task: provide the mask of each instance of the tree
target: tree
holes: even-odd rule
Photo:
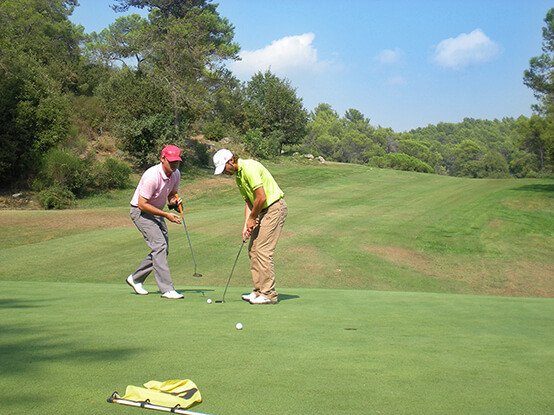
[[[130,67],[126,67],[114,72],[110,78],[96,89],[96,93],[103,103],[104,108],[109,125],[120,138],[122,149],[128,152],[141,167],[155,162],[154,154],[158,154],[164,144],[168,141],[175,141],[178,137],[174,128],[171,103],[164,89],[157,84],[150,82],[146,74],[140,71],[133,71]]]
[[[335,110],[327,103],[320,103],[309,116],[310,120],[307,126],[307,133],[304,141],[304,145],[308,152],[315,152],[327,158],[333,157],[344,135],[344,125]]]
[[[224,72],[217,85],[213,87],[214,106],[213,111],[205,117],[202,121],[200,129],[206,138],[217,141],[227,136],[238,136],[245,133],[248,129],[248,124],[244,102],[245,90],[238,79],[235,78],[230,71]]]
[[[174,16],[182,19],[191,8],[208,8],[214,11],[216,6],[214,5],[210,5],[211,0],[117,0],[115,1],[120,4],[113,6],[113,9],[118,12],[125,12],[131,7],[155,9],[159,9],[165,17]]]
[[[545,166],[545,158],[547,151],[551,151],[553,145],[553,132],[552,123],[549,123],[546,118],[540,116],[535,114],[530,118],[520,117],[519,128],[520,135],[519,146],[528,152],[533,153],[537,156],[540,161],[540,165],[541,171]]]
[[[70,124],[70,106],[68,94],[78,90],[79,80],[76,75],[79,71],[79,41],[83,38],[80,30],[67,19],[76,4],[76,0],[20,0],[20,1],[0,1],[0,120],[2,127],[0,131],[0,187],[12,186],[19,181],[25,180],[37,170],[41,155],[49,149],[60,143],[67,135]]]
[[[481,168],[479,161],[479,157],[481,150],[478,144],[470,140],[465,140],[456,146],[455,153],[456,158],[450,169],[450,174],[454,176],[463,177],[480,177],[479,172]]]
[[[485,155],[481,161],[481,164],[483,175],[482,177],[501,178],[509,176],[509,169],[508,164],[506,160],[499,152],[495,151],[490,151]]]
[[[171,102],[173,121],[173,125],[178,133],[182,120],[186,126],[211,111],[214,104],[213,89],[225,72],[223,62],[229,59],[238,59],[239,46],[233,42],[234,29],[227,19],[221,17],[216,10],[217,5],[211,4],[209,0],[117,0],[116,11],[127,11],[129,7],[148,8],[150,12],[146,22],[136,18],[120,20],[110,31],[96,38],[97,44],[92,46],[103,52],[103,56],[111,56],[115,59],[123,60],[134,55],[140,64],[140,70],[147,74],[149,81],[164,89]]]
[[[436,167],[438,166],[441,160],[441,156],[438,154],[430,150],[427,145],[413,140],[408,139],[399,142],[399,152],[403,153],[418,159],[426,163],[431,166]]]
[[[374,129],[370,124],[370,119],[365,117],[359,110],[350,108],[350,109],[346,111],[344,117],[345,125],[351,129],[355,129],[369,137],[373,133]]]
[[[269,71],[256,73],[247,84],[245,102],[248,122],[251,127],[260,129],[264,137],[278,137],[280,151],[283,145],[297,144],[305,137],[308,112],[303,108],[302,99],[296,96],[296,91],[291,85],[289,81],[280,79]]]
[[[540,104],[533,107],[540,112],[544,112],[548,106],[554,104],[554,7],[548,11],[544,21],[546,25],[542,30],[543,37],[542,48],[542,53],[540,56],[531,58],[530,63],[530,68],[524,71],[524,84],[533,90],[535,96]]]
[[[146,29],[149,22],[136,13],[131,15],[118,17],[116,21],[98,34],[94,32],[89,35],[89,42],[87,42],[87,49],[90,55],[89,59],[94,62],[98,62],[104,65],[112,65],[114,61],[118,61],[125,66],[128,58],[135,58],[138,70],[144,59],[144,54],[147,49]]]

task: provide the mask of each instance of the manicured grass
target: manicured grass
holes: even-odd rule
[[[554,304],[548,299],[537,299],[373,291],[288,288],[281,290],[281,303],[276,306],[252,307],[238,298],[247,289],[234,287],[228,290],[226,304],[206,304],[206,298],[220,299],[222,287],[183,286],[185,301],[162,300],[159,295],[137,296],[122,284],[1,281],[0,288],[2,319],[0,386],[4,392],[1,413],[88,414],[134,414],[140,410],[105,403],[114,390],[123,394],[127,385],[140,385],[150,380],[191,379],[196,383],[205,401],[192,410],[212,414],[286,413],[350,414],[359,413],[402,414],[426,413],[519,414],[546,414],[553,409],[552,385]],[[241,332],[234,328],[239,320],[245,326]]]
[[[1,413],[87,414],[136,413],[140,410],[104,402],[115,389],[123,395],[126,385],[140,385],[148,381],[188,378],[197,383],[205,401],[192,410],[216,414],[279,413],[482,414],[543,414],[553,412],[554,317],[554,181],[547,179],[519,180],[471,180],[335,164],[322,165],[290,162],[268,165],[285,192],[290,212],[275,256],[280,304],[276,306],[251,306],[238,298],[251,287],[246,249],[237,263],[225,304],[206,304],[206,298],[220,299],[241,242],[243,205],[232,178],[214,177],[207,170],[205,178],[182,182],[180,193],[185,201],[185,216],[202,280],[191,277],[194,269],[183,225],[169,224],[172,277],[177,288],[185,294],[185,301],[163,300],[156,294],[136,297],[124,281],[147,253],[146,244],[128,217],[132,188],[79,202],[79,208],[67,211],[0,211],[0,386],[5,392],[0,401]],[[146,285],[153,293],[157,290],[152,276]],[[244,324],[242,332],[234,329],[238,320]]]

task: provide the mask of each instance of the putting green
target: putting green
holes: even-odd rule
[[[105,401],[115,390],[123,394],[127,385],[140,385],[150,380],[192,379],[201,391],[204,402],[190,410],[213,414],[379,413],[384,414],[445,413],[499,414],[548,413],[554,407],[552,369],[554,362],[553,299],[519,298],[350,290],[280,288],[281,303],[275,306],[252,306],[239,299],[246,288],[229,287],[225,304],[207,304],[207,298],[220,299],[224,287],[175,287],[185,294],[185,300],[164,300],[157,293],[139,297],[123,284],[0,281],[1,334],[0,339],[0,382],[3,413],[86,414],[111,414],[138,413],[138,409],[109,404]],[[245,326],[241,331],[234,328],[238,321]],[[146,288],[155,292],[155,286],[146,283]]]

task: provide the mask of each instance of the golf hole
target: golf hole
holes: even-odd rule
[[[345,328],[344,330],[352,331],[356,331],[358,329],[356,328]]]

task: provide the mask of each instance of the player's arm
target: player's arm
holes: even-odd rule
[[[172,213],[166,212],[150,204],[148,200],[142,196],[139,196],[138,208],[143,212],[150,214],[164,217],[172,222],[180,223],[180,216]]]
[[[245,222],[243,230],[243,240],[249,237],[251,233],[253,228],[257,225],[257,218],[260,213],[263,209],[263,207],[266,201],[266,195],[262,185],[254,190],[254,202],[253,204],[248,200],[245,207]]]

